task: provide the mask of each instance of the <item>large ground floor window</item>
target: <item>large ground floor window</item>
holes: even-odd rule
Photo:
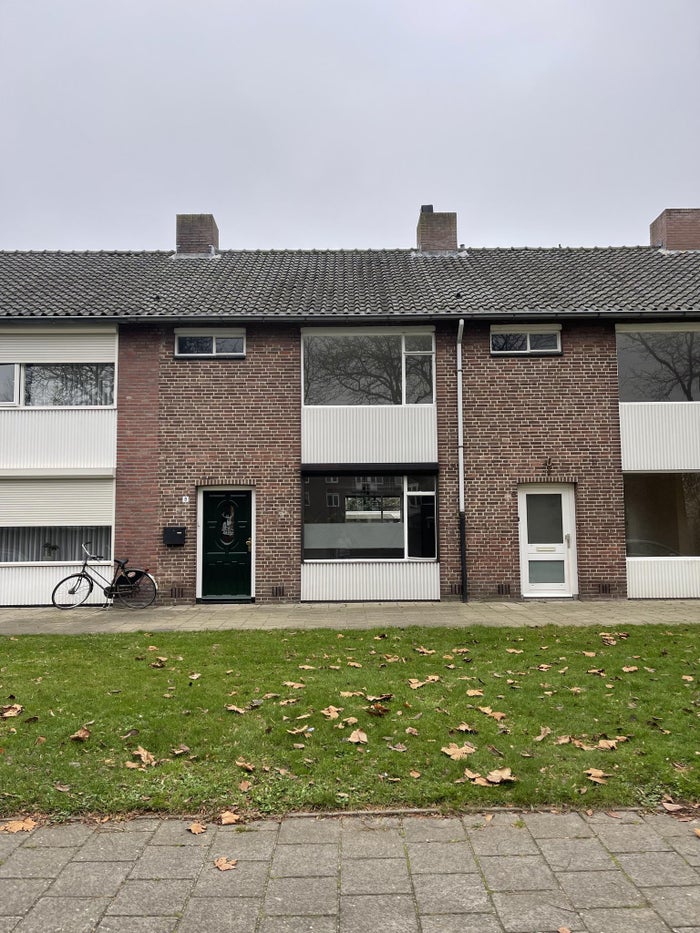
[[[627,553],[628,557],[700,556],[700,473],[639,473],[624,476]]]
[[[405,475],[384,474],[375,476],[355,475],[304,476],[304,534],[303,555],[306,560],[401,559],[437,559],[436,524],[436,477],[431,475]]]
[[[45,527],[0,527],[0,563],[15,563],[49,561],[71,562],[82,561],[84,554],[80,547],[83,542],[91,542],[89,546],[91,553],[103,555],[108,560],[111,556],[111,528],[107,526],[49,526]]]

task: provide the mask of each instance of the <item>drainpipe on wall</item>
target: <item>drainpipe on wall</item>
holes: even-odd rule
[[[462,342],[464,326],[464,319],[460,319],[458,327],[456,351],[457,349],[457,366],[456,370],[457,384],[458,457],[459,523],[461,587],[461,598],[463,602],[467,601],[466,535],[464,478],[464,441],[462,387]]]

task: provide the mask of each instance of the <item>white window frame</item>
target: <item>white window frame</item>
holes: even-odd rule
[[[402,490],[400,494],[403,520],[403,558],[369,558],[365,557],[333,558],[308,558],[304,556],[305,546],[303,538],[304,517],[302,514],[302,563],[312,564],[335,564],[370,563],[374,564],[387,563],[439,563],[438,506],[438,479],[437,474],[429,474],[433,479],[434,485],[432,490],[408,490],[408,476],[413,474],[400,473],[394,474],[389,472],[383,475],[396,475],[402,477]],[[434,531],[435,557],[422,557],[408,556],[408,497],[432,497],[434,505],[433,511],[435,524]],[[310,493],[309,500],[305,500],[305,506],[310,505]]]
[[[489,339],[490,352],[492,356],[526,356],[561,355],[561,324],[521,324],[491,325]],[[494,350],[492,337],[497,334],[514,334],[526,336],[527,346],[525,350]],[[553,334],[557,339],[557,348],[544,349],[531,347],[530,335]]]
[[[20,387],[22,383],[20,367],[20,363],[2,363],[2,365],[8,365],[13,367],[14,371],[13,396],[12,400],[4,401],[0,400],[0,407],[3,408],[18,407],[20,403]]]
[[[431,325],[401,328],[347,328],[343,327],[331,328],[301,328],[301,370],[302,404],[303,408],[341,408],[345,409],[366,408],[425,408],[436,407],[436,357],[435,328]],[[305,401],[304,366],[304,337],[325,337],[375,336],[392,336],[401,338],[402,374],[401,404],[376,406],[368,405],[308,405]],[[422,356],[430,355],[432,360],[432,401],[428,403],[406,403],[406,356]],[[430,336],[432,341],[431,351],[407,350],[405,336]]]
[[[183,359],[216,358],[242,359],[246,357],[246,332],[244,328],[176,328],[174,334],[174,357]],[[212,337],[212,352],[206,353],[188,353],[180,352],[178,348],[180,336],[187,337]],[[216,347],[217,337],[228,338],[242,338],[243,348],[241,352],[217,352]]]
[[[17,408],[35,411],[42,410],[79,410],[108,410],[116,408],[117,390],[117,365],[115,361],[107,360],[98,360],[90,362],[82,360],[74,361],[61,360],[52,362],[45,360],[35,362],[29,361],[14,363],[6,363],[2,365],[11,365],[15,368],[14,391],[13,401],[7,402],[0,401],[0,409]],[[107,405],[27,405],[25,397],[26,389],[26,367],[31,366],[82,366],[98,365],[108,365],[113,367],[113,395],[112,402]]]

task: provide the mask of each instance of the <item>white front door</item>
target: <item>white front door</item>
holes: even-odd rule
[[[520,543],[521,589],[522,596],[567,597],[578,595],[578,586],[576,559],[574,487],[570,485],[534,484],[520,486],[518,492]]]

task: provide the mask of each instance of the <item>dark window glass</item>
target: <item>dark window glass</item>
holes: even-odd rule
[[[111,528],[103,526],[92,526],[50,527],[0,527],[0,563],[7,562],[12,563],[46,561],[71,562],[82,561],[84,555],[81,549],[81,543],[89,541],[91,551],[111,560]]]
[[[304,558],[309,560],[396,559],[414,558],[435,559],[437,554],[436,546],[435,477],[410,477],[408,485],[416,490],[416,494],[404,495],[404,477],[393,475],[371,476],[338,476],[333,493],[328,493],[327,477],[306,477],[304,484]]]
[[[400,405],[402,401],[402,355],[401,340],[400,336],[376,335],[359,335],[355,336],[307,336],[304,342],[304,400],[307,405]]]
[[[306,336],[304,340],[304,402],[308,405],[390,405],[413,404],[431,404],[433,400],[433,339],[431,334],[408,335],[404,338],[397,335],[366,334],[341,336]],[[405,388],[403,383],[405,355]]]
[[[406,356],[406,404],[431,404],[433,400],[433,394],[432,355],[415,354]]]
[[[648,401],[700,401],[700,332],[689,331],[685,332],[657,332],[617,333],[617,344],[619,395],[622,402]]]
[[[78,406],[107,406],[113,404],[114,375],[114,365],[110,363],[76,364],[63,364],[30,364],[25,367],[25,405],[30,406],[48,406],[55,407]]]
[[[179,354],[204,354],[209,355],[213,353],[214,341],[213,336],[195,336],[177,335],[177,346]]]
[[[408,517],[408,556],[416,558],[436,558],[436,550],[435,497],[430,495],[414,496],[409,495],[407,499]]]
[[[629,557],[646,557],[700,556],[700,473],[670,474],[628,474],[624,478],[627,553]]]
[[[491,338],[491,347],[493,352],[522,352],[527,351],[527,335],[523,333],[492,333]]]
[[[216,354],[242,354],[244,349],[244,342],[242,337],[220,337],[216,336]]]
[[[530,351],[545,351],[558,350],[559,346],[559,338],[558,333],[529,333]]]

